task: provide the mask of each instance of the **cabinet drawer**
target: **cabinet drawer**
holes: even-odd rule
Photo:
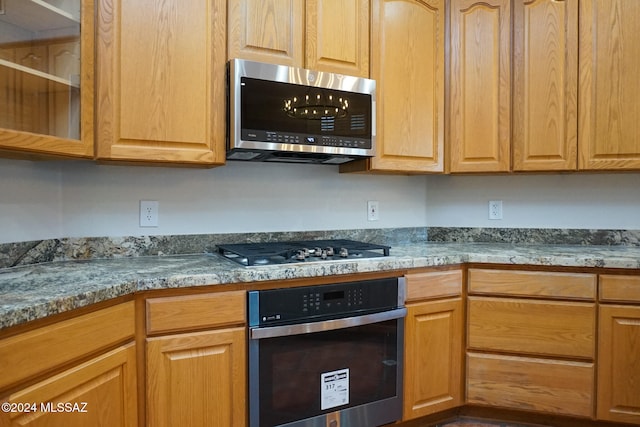
[[[587,363],[508,356],[469,353],[467,359],[467,403],[567,415],[589,417],[593,415],[594,401],[594,363]]]
[[[0,377],[0,389],[6,386],[73,361],[100,350],[133,337],[135,329],[134,310],[134,303],[131,301],[27,332],[0,341],[0,366],[4,367],[8,366],[12,369],[3,369],[4,373]]]
[[[508,352],[570,357],[593,358],[595,345],[595,304],[589,303],[512,299],[508,298],[469,297],[468,314],[468,344],[470,348]]]
[[[633,302],[640,302],[640,276],[600,275],[600,299],[604,301]]]
[[[413,273],[405,275],[406,281],[406,302],[421,300],[461,295],[462,291],[462,270],[451,270],[449,271],[438,271],[419,273]]]
[[[224,292],[182,296],[153,298],[146,300],[147,333],[151,334],[200,329],[242,324],[246,323],[246,314],[245,291],[235,291],[231,292]]]
[[[473,294],[499,294],[504,295],[561,298],[595,300],[596,292],[597,276],[593,274],[526,271],[514,271],[483,269],[469,269],[469,292]]]

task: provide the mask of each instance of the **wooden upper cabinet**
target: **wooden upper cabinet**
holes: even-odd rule
[[[152,0],[100,0],[98,4],[97,83],[97,159],[102,160],[200,165],[223,164],[225,159],[225,92],[226,0],[208,0],[188,1],[170,0],[159,2]]]
[[[228,14],[229,29],[228,34],[228,59],[238,58],[264,62],[365,77],[369,77],[369,0],[230,0]]]
[[[511,108],[511,0],[451,0],[451,38],[450,42],[451,64],[450,95],[450,172],[502,172],[510,170]]]
[[[444,138],[445,42],[445,0],[373,0],[372,5],[372,48],[371,77],[377,81],[376,130],[376,156],[369,160],[352,162],[341,167],[341,171],[373,171],[411,173],[444,172]]]
[[[250,60],[291,66],[302,67],[304,60],[304,0],[228,0],[228,59],[240,58]]]
[[[575,170],[577,166],[577,125],[578,57],[578,0],[517,0],[514,4],[513,89],[513,171]]]
[[[364,77],[369,77],[369,23],[370,19],[369,6],[369,0],[306,0],[306,56],[305,64],[306,68]]]
[[[581,0],[580,5],[580,38],[579,67],[580,77],[579,96],[580,100],[579,131],[580,169],[613,169],[640,169],[640,80],[638,76],[640,64],[640,3],[636,0]]]
[[[92,158],[94,154],[94,3],[90,0],[70,0],[63,2],[46,2],[30,0],[0,2],[0,153],[18,157],[34,155]]]

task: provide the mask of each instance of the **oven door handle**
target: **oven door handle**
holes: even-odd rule
[[[250,329],[250,339],[257,339],[270,338],[311,333],[340,329],[387,321],[395,319],[404,318],[407,313],[406,308],[399,308],[393,310],[353,317],[344,318],[298,324]]]

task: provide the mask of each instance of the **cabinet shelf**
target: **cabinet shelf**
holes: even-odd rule
[[[23,73],[30,78],[22,79],[24,84],[28,84],[27,88],[23,87],[22,90],[27,89],[32,92],[55,91],[59,90],[51,90],[50,82],[54,84],[54,88],[58,87],[62,90],[67,90],[70,88],[80,88],[79,81],[74,82],[68,79],[61,78],[61,77],[20,65],[6,60],[0,59],[0,69],[5,68],[16,71],[20,73]]]
[[[91,158],[93,154],[93,100],[94,42],[95,34],[94,21],[95,9],[94,0],[0,0],[0,154],[6,153],[14,157],[46,156],[50,155],[74,158]]]
[[[71,12],[67,11],[53,5],[42,0],[0,0],[0,9],[4,11],[4,15],[0,15],[0,22],[10,24],[32,32],[37,33],[73,27],[77,32],[77,27],[80,23],[79,15],[81,10]]]

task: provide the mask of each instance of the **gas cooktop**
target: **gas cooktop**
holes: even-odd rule
[[[217,252],[224,257],[245,266],[280,264],[308,262],[317,262],[347,259],[362,259],[389,256],[389,246],[361,242],[349,240],[339,239],[335,240],[319,240],[276,242],[216,245]]]

